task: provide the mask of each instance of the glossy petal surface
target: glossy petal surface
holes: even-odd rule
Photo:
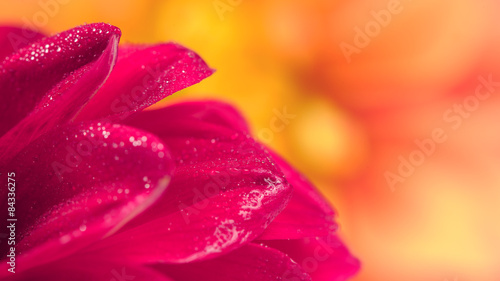
[[[126,222],[138,214],[159,197],[167,185],[173,169],[173,165],[169,152],[158,138],[152,135],[135,129],[120,125],[92,124],[65,127],[52,131],[31,144],[8,164],[9,170],[16,173],[16,210],[14,218],[20,218],[16,225],[16,250],[18,255],[24,254],[19,258],[19,269],[62,256],[76,248],[80,248],[117,230]],[[7,198],[7,189],[1,189],[1,197]],[[2,257],[7,251],[7,244],[2,244]],[[7,210],[7,199],[0,204],[3,209]],[[5,227],[5,219],[0,223]],[[45,256],[41,261],[39,255]]]
[[[304,271],[310,275],[314,281],[342,281],[347,280],[359,270],[360,266],[359,261],[350,254],[348,250],[336,235],[332,234],[325,237],[284,240],[278,240],[266,241],[265,244],[281,251],[297,262]],[[303,273],[298,272],[289,272],[286,280],[296,280]]]
[[[15,54],[2,62],[0,66],[0,84],[2,91],[0,106],[0,117],[8,122],[1,122],[0,135],[13,128],[0,139],[0,154],[3,161],[8,160],[31,141],[57,125],[69,122],[80,109],[86,104],[108,76],[115,62],[120,31],[115,27],[104,24],[93,24],[79,27],[39,41],[34,44],[20,50]]]
[[[337,225],[334,220],[335,213],[327,202],[323,197],[305,177],[298,172],[283,159],[275,153],[271,153],[274,160],[280,168],[289,182],[293,187],[293,196],[286,208],[280,214],[271,224],[259,239],[293,239],[309,237],[317,237],[326,236],[333,232],[337,229]]]
[[[311,280],[309,276],[293,261],[287,256],[281,252],[264,246],[251,243],[223,256],[211,260],[178,265],[154,265],[153,268],[169,276],[173,277],[177,281],[190,281],[202,279],[208,281],[228,281],[232,280],[247,281],[255,281],[253,280],[266,281],[284,280],[295,281],[304,281]],[[295,273],[295,279],[286,279],[291,272]]]
[[[80,257],[76,255],[52,263],[43,265],[27,271],[11,273],[8,280],[17,281],[43,280],[60,281],[90,281],[88,280],[97,281],[176,281],[161,273],[149,268],[137,265],[125,264],[111,263],[98,257]]]
[[[225,103],[214,101],[190,101],[176,104],[156,110],[144,111],[125,120],[124,123],[132,126],[136,126],[148,131],[155,132],[161,135],[175,134],[185,138],[190,137],[210,139],[222,137],[229,138],[239,133],[248,133],[249,129],[245,121],[238,112],[231,106]]]
[[[120,46],[120,52],[118,61],[114,70],[106,83],[92,100],[79,115],[77,120],[83,120],[109,118],[113,121],[123,120],[126,116],[143,109],[180,90],[199,82],[214,73],[196,53],[177,44],[169,43],[150,46]]]
[[[257,143],[247,135],[235,133],[218,138],[207,138],[210,134],[202,121],[198,121],[200,126],[187,127],[181,122],[176,122],[191,115],[171,114],[169,119],[154,110],[137,114],[138,123],[130,120],[129,125],[154,124],[149,130],[161,137],[171,150],[176,163],[176,170],[168,190],[162,198],[153,207],[126,226],[124,230],[96,247],[119,257],[125,255],[142,262],[154,262],[160,260],[173,263],[187,262],[220,255],[238,247],[260,235],[269,224],[286,206],[292,191],[290,186],[263,146]],[[138,245],[123,247],[131,238],[144,242]]]

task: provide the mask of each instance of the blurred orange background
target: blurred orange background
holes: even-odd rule
[[[312,180],[332,203],[339,213],[340,235],[354,254],[362,261],[362,271],[352,280],[361,281],[467,281],[499,281],[500,276],[500,155],[500,82],[500,2],[493,0],[357,0],[181,0],[102,1],[92,0],[2,0],[0,4],[1,23],[28,26],[51,34],[85,23],[106,21],[122,29],[122,42],[147,42],[176,41],[196,51],[217,71],[212,77],[161,102],[165,104],[181,99],[206,98],[223,99],[237,106],[249,120],[256,138],[274,148]],[[278,129],[270,123],[279,111],[294,115],[286,126]],[[436,129],[441,131],[445,140],[441,144],[431,140]],[[412,166],[409,173],[398,171],[406,160]],[[474,98],[478,88],[489,96],[483,99]],[[431,152],[427,156],[417,143],[426,143]]]

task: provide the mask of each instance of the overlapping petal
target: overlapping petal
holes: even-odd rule
[[[208,139],[223,137],[232,137],[235,133],[244,134],[248,134],[249,130],[248,126],[243,118],[238,111],[228,104],[222,102],[206,100],[208,101],[196,101],[184,102],[165,107],[160,109],[142,112],[127,119],[123,122],[132,126],[136,126],[148,131],[161,133],[161,135],[172,134],[176,134],[181,136]]]
[[[269,239],[294,239],[310,237],[319,237],[326,236],[338,229],[334,219],[335,214],[328,202],[324,198],[305,177],[298,172],[276,153],[271,152],[273,159],[280,168],[289,182],[293,187],[293,196],[286,208],[280,214],[269,226],[260,238],[264,240]]]
[[[177,104],[161,109],[142,113],[129,122],[134,126],[141,126],[144,130],[158,131],[158,127],[165,132],[182,132],[186,135],[209,139],[225,136],[230,137],[238,134],[234,132],[244,133],[249,132],[248,126],[242,116],[231,106],[222,102],[210,101],[193,101]],[[279,167],[288,181],[293,187],[293,196],[287,206],[269,226],[260,239],[292,239],[308,237],[326,236],[337,228],[334,218],[335,214],[330,205],[308,180],[274,152],[270,152],[274,161]]]
[[[358,260],[351,255],[345,246],[336,235],[331,234],[324,237],[284,240],[276,240],[266,241],[265,244],[273,248],[277,249],[291,257],[298,265],[316,281],[342,281],[347,280],[355,274],[360,269],[360,264]],[[301,271],[288,271],[284,280],[298,280],[302,273]]]
[[[142,281],[176,281],[153,269],[139,265],[113,263],[95,256],[89,257],[83,257],[79,255],[74,255],[50,264],[46,264],[26,271],[18,272],[12,274],[6,279],[0,279],[0,280],[21,281],[41,280],[62,281],[66,281],[70,280],[75,281]]]
[[[121,125],[92,123],[75,126],[71,125],[50,132],[31,144],[7,165],[16,175],[15,210],[13,218],[20,218],[16,223],[16,252],[19,256],[19,269],[28,268],[40,263],[56,259],[114,232],[156,200],[162,193],[167,185],[173,170],[173,163],[169,152],[161,141],[151,134]],[[4,242],[1,246],[2,257],[8,252],[8,246]],[[2,198],[7,198],[7,189],[2,189],[0,193]],[[7,199],[0,203],[2,209],[7,210]],[[6,220],[1,221],[4,230]],[[8,271],[3,269],[1,274]]]
[[[247,281],[252,281],[256,280],[263,281],[286,280],[291,281],[302,281],[311,280],[309,276],[300,267],[300,266],[280,251],[260,245],[251,243],[221,257],[214,259],[205,261],[186,264],[176,265],[161,264],[152,266],[157,270],[169,276],[173,277],[177,281],[185,281],[198,280],[202,278],[207,281],[228,281],[232,280]],[[294,279],[287,279],[286,277],[291,271],[295,274]]]
[[[291,195],[291,188],[274,166],[267,153],[251,139],[241,136],[233,140],[190,139],[187,145],[185,139],[168,139],[162,136],[167,145],[171,147],[176,164],[176,170],[168,191],[154,206],[136,219],[121,232],[106,240],[95,248],[100,248],[102,254],[108,254],[115,258],[125,257],[140,262],[153,262],[162,261],[172,263],[184,263],[222,255],[258,237],[286,205]],[[141,244],[129,244],[130,240],[141,241]]]
[[[0,103],[0,118],[9,122],[3,122],[0,131],[0,154],[4,163],[18,152],[31,141],[59,124],[64,124],[70,121],[90,99],[104,82],[111,71],[115,62],[120,31],[115,27],[105,24],[93,24],[78,27],[51,37],[42,39],[31,45],[20,50],[2,62],[0,66],[0,85],[2,92]]]
[[[157,135],[170,147],[176,163],[176,170],[168,191],[154,206],[131,223],[121,232],[103,242],[95,248],[118,257],[126,255],[135,260],[145,262],[154,262],[160,260],[172,263],[178,263],[204,259],[220,255],[238,247],[256,238],[285,207],[291,195],[292,189],[263,146],[257,143],[247,135],[238,132],[212,137],[203,120],[198,119],[198,126],[185,127],[185,123],[177,122],[186,119],[195,122],[196,118],[191,118],[192,111],[187,110],[185,115],[178,113],[178,107],[174,107],[172,113],[168,107],[157,111],[147,111],[137,114],[134,119],[128,120],[126,124],[148,130]],[[127,245],[127,249],[123,250],[123,245],[130,239],[141,241],[141,245]],[[220,129],[226,127],[208,127]]]
[[[106,83],[79,115],[77,120],[84,120],[108,118],[113,121],[123,120],[127,116],[132,113],[143,109],[180,90],[199,82],[214,73],[196,53],[177,44],[169,43],[150,46],[120,45],[120,52],[118,61],[114,70]]]

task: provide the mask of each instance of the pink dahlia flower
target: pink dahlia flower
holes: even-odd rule
[[[312,186],[283,160],[250,137],[247,125],[237,111],[228,105],[212,101],[188,102],[149,111],[143,109],[179,90],[201,81],[213,72],[197,54],[177,44],[118,46],[120,29],[106,24],[89,24],[49,37],[29,31],[13,28],[0,28],[0,53],[3,57],[0,68],[1,106],[0,166],[2,175],[1,207],[0,280],[115,280],[345,280],[359,269],[359,265],[335,235],[334,211]]]

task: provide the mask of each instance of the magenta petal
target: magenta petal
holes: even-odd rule
[[[150,46],[120,46],[118,63],[106,83],[80,114],[77,120],[83,120],[109,118],[114,121],[122,120],[131,113],[141,110],[180,90],[199,82],[214,73],[196,53],[177,44],[169,43]]]
[[[240,112],[232,106],[224,102],[209,100],[205,100],[201,101],[192,101],[184,102],[168,106],[163,110],[158,110],[159,114],[164,114],[174,120],[177,116],[178,121],[187,120],[208,123],[225,127],[234,130],[238,132],[247,133],[250,131],[246,122]]]
[[[176,265],[158,264],[151,267],[167,275],[172,277],[177,281],[193,281],[197,280],[212,281],[228,281],[232,280],[247,281],[268,281],[283,280],[294,281],[311,280],[310,276],[305,273],[298,265],[287,256],[281,252],[261,245],[253,244],[248,244],[232,252],[212,260]],[[294,272],[294,279],[287,279],[287,275]]]
[[[6,107],[0,110],[0,117],[13,123],[7,122],[3,123],[2,131],[8,129],[23,118],[19,123],[0,139],[0,154],[3,164],[12,157],[31,141],[57,125],[69,122],[89,100],[106,79],[110,72],[116,59],[118,41],[120,33],[117,28],[104,24],[93,24],[80,27],[64,32],[53,37],[42,39],[35,44],[21,50],[0,65],[0,85],[3,89],[0,106]]]
[[[162,131],[155,131],[171,149],[176,163],[176,169],[171,183],[166,193],[155,205],[129,224],[119,233],[105,240],[93,249],[114,256],[109,258],[134,260],[138,262],[153,262],[162,261],[170,263],[183,263],[218,256],[236,248],[258,237],[286,205],[291,195],[292,190],[263,147],[246,136],[235,135],[231,138],[221,139],[203,139],[179,137],[178,132]],[[131,241],[141,241],[141,243],[131,243]]]
[[[249,132],[248,128],[242,116],[232,107],[221,102],[205,101],[179,103],[157,110],[147,111],[132,117],[126,122],[132,126],[139,126],[145,130],[152,131],[163,136],[175,134],[185,136],[195,136],[199,138],[217,138],[223,136],[230,137],[237,132]],[[326,236],[337,228],[334,218],[335,214],[329,204],[307,179],[299,173],[284,160],[275,153],[271,153],[274,161],[278,165],[288,181],[294,188],[294,194],[289,204],[268,227],[260,239],[292,239],[308,237]]]
[[[350,254],[348,250],[338,238],[336,235],[332,234],[328,236],[317,238],[309,238],[290,240],[275,240],[265,241],[265,244],[281,251],[289,256],[306,272],[316,281],[342,281],[347,280],[359,270],[360,266],[359,261]],[[291,271],[287,273],[287,280],[295,280],[302,275],[302,271]]]
[[[299,173],[284,160],[275,153],[270,153],[273,155],[273,159],[281,169],[287,180],[293,187],[293,194],[292,198],[287,206],[270,225],[259,239],[265,240],[268,239],[294,239],[308,237],[315,237],[326,236],[337,229],[337,225],[334,220],[335,214],[329,204],[323,197],[305,177]]]
[[[76,255],[58,261],[40,266],[21,272],[17,272],[14,274],[8,272],[2,275],[8,276],[8,280],[23,280],[27,281],[29,280],[72,281],[150,281],[174,281],[174,280],[153,269],[138,265],[122,264],[111,263],[98,257],[80,257]]]
[[[32,143],[1,171],[15,172],[16,186],[16,210],[15,217],[20,219],[16,225],[17,240],[16,247],[19,263],[19,269],[55,259],[115,231],[158,198],[165,188],[172,174],[173,164],[169,153],[162,142],[153,135],[125,126],[98,123],[64,127],[50,132]],[[6,256],[8,247],[4,242],[0,248],[2,257]],[[2,198],[7,198],[7,189],[1,189],[0,194]],[[7,200],[2,200],[0,207],[7,211]],[[6,230],[6,213],[0,224]]]
[[[33,42],[45,37],[44,35],[35,31],[26,28],[22,28],[7,26],[0,26],[0,62],[6,57],[12,54],[22,48]]]
[[[134,115],[126,119],[125,123],[131,126],[139,127],[145,130],[165,135],[166,132],[175,132],[179,135],[210,139],[221,137],[230,137],[236,133],[248,133],[249,129],[245,121],[237,111],[231,106],[222,102],[212,101],[195,101],[193,102],[184,102],[166,107],[156,110],[144,111],[139,114]]]

